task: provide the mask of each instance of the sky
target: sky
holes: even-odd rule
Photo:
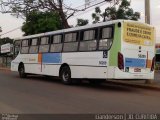
[[[24,20],[20,18],[17,18],[8,14],[1,14],[0,12],[0,25],[2,28],[2,33],[0,33],[0,35],[8,32],[9,33],[1,36],[2,37],[7,37],[14,38],[21,37],[24,33],[20,30],[22,29],[17,29],[17,30],[13,32],[9,32],[9,31],[11,31],[17,28],[20,28],[23,24]],[[160,11],[160,0],[150,0],[151,4],[151,25],[155,26],[156,28],[156,42],[159,43],[160,43]],[[69,24],[72,25],[76,25],[76,22],[77,18],[89,19],[90,23],[92,23],[91,13],[92,14],[94,10],[94,8],[90,8],[92,9],[89,9],[84,12],[80,12],[76,14],[68,20]],[[145,22],[144,7],[144,0],[131,0],[131,8],[133,8],[135,12],[136,11],[141,13],[141,19],[138,21]],[[79,6],[83,5],[85,0],[65,0],[65,1],[67,5],[72,7],[75,8]],[[105,5],[104,3],[99,5],[101,7],[102,11],[108,6],[110,6],[110,4],[106,3]],[[95,0],[98,1],[100,0]],[[90,0],[92,1],[94,0]]]

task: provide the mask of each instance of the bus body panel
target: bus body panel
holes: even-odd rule
[[[107,68],[105,67],[94,67],[80,66],[70,66],[72,75],[72,78],[80,78],[95,79],[107,79]],[[93,72],[90,72],[91,71]]]
[[[42,56],[41,60],[39,60],[39,58],[40,54],[33,54],[28,56],[28,54],[23,54],[19,56],[13,62],[12,60],[12,65],[11,70],[14,71],[18,71],[18,67],[22,60],[25,68],[25,72],[27,73],[44,75],[57,76],[59,76],[59,71],[62,64],[68,64],[71,70],[71,77],[74,78],[82,78],[100,78],[102,79],[107,78],[107,64],[108,66],[107,58],[104,58],[104,52],[100,51],[97,52],[84,52],[66,53],[62,53],[64,54],[58,53],[45,53],[41,54]],[[86,56],[90,56],[87,58],[86,60]],[[79,71],[81,72],[76,72]],[[93,72],[88,72],[91,71]]]
[[[70,65],[84,66],[99,67],[106,67],[107,65],[107,58],[104,58],[103,52],[101,51],[97,52],[99,51],[95,52],[81,52],[67,53],[63,53],[62,56],[62,63],[66,63]]]
[[[95,52],[83,52],[67,53],[63,53],[62,56],[62,63],[67,63],[70,67],[71,71],[72,75],[71,73],[72,78],[104,78],[102,79],[107,78],[107,72],[108,60],[106,54],[105,56],[103,51],[99,51]],[[90,72],[91,71],[93,72]]]
[[[13,62],[12,60],[11,65],[11,71],[17,72],[18,71],[19,63],[20,62]]]

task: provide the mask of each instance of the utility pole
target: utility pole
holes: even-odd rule
[[[1,32],[2,32],[2,28],[0,27],[0,34]],[[1,33],[0,35],[0,39],[1,37]]]
[[[145,23],[151,24],[150,23],[150,0],[144,0],[145,2]],[[152,82],[152,80],[148,79],[144,82],[147,84],[151,84]]]
[[[144,0],[145,2],[145,22],[149,24],[150,24],[150,0]]]

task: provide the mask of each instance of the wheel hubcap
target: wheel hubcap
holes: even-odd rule
[[[20,70],[20,71],[21,76],[24,72],[24,69],[22,67]]]
[[[69,73],[68,72],[64,72],[63,76],[63,80],[66,81],[68,81],[69,77]]]

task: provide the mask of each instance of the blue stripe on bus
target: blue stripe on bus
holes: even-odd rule
[[[142,59],[130,58],[125,58],[125,66],[128,67],[141,67],[145,68],[146,66],[146,59]]]
[[[61,63],[62,59],[61,53],[44,53],[42,56],[42,62],[45,63]]]

